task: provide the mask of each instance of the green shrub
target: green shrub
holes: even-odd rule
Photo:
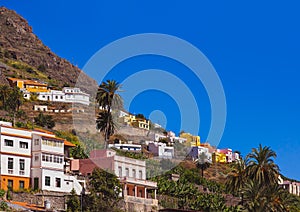
[[[0,190],[0,198],[3,198],[5,194],[5,190],[1,189]]]
[[[2,201],[0,204],[0,210],[7,211],[8,210],[8,206],[6,202]]]

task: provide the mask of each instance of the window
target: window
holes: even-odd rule
[[[34,139],[34,145],[39,145],[39,139]]]
[[[21,140],[19,144],[20,148],[28,149],[28,143],[27,142],[23,142]]]
[[[139,171],[139,179],[142,179],[143,178],[142,174],[143,175],[142,171]]]
[[[38,161],[39,159],[39,155],[37,154],[35,154],[34,159],[34,161]]]
[[[118,167],[119,177],[122,177],[122,167]]]
[[[125,169],[126,175],[126,177],[129,177],[129,168],[127,168]]]
[[[8,169],[13,169],[13,158],[8,158]]]
[[[55,99],[58,99],[58,96],[55,96]]]
[[[19,166],[20,170],[25,170],[25,160],[24,159],[20,159],[19,162],[19,164],[20,168]]]
[[[63,96],[59,97],[62,99],[63,99]]]
[[[13,147],[13,140],[10,140],[6,139],[4,140],[5,146],[8,146]]]
[[[45,176],[45,186],[50,186],[50,177],[49,176]]]
[[[56,187],[61,187],[61,179],[60,178],[56,178],[55,180],[56,184]]]
[[[25,182],[21,180],[19,182],[19,189],[24,189]]]
[[[13,180],[8,180],[8,185],[7,186],[9,190],[12,190],[13,188]]]
[[[135,178],[136,178],[136,170],[134,168],[132,171],[132,177]]]

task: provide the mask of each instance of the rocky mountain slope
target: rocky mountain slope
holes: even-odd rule
[[[15,77],[31,79],[38,79],[46,82],[50,85],[56,88],[60,88],[64,86],[75,86],[79,74],[83,73],[81,70],[66,60],[61,58],[55,54],[46,46],[42,42],[33,32],[32,27],[28,25],[28,22],[14,11],[8,9],[4,7],[0,7],[0,77],[3,79],[3,76],[10,77]],[[84,74],[83,83],[84,90],[88,91],[94,88],[98,85],[94,80],[85,75]],[[5,83],[6,80],[1,80],[0,83]],[[6,65],[6,69],[2,67]]]

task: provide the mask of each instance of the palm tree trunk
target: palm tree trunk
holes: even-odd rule
[[[108,147],[109,135],[110,121],[111,121],[110,118],[110,111],[111,107],[112,106],[108,105],[108,110],[107,114],[108,112],[108,117],[105,135],[105,144],[104,148],[107,149]]]

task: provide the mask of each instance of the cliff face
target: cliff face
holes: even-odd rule
[[[7,65],[7,67],[1,69],[1,73],[8,77],[17,77],[39,79],[46,82],[55,87],[70,86],[74,86],[77,80],[77,78],[82,72],[81,70],[66,60],[61,58],[55,54],[46,46],[39,39],[33,32],[31,27],[28,25],[27,21],[15,12],[4,7],[0,7],[0,62]],[[84,85],[82,89],[86,90],[88,92],[96,87],[97,83],[92,79],[85,75],[84,75],[83,83]]]

